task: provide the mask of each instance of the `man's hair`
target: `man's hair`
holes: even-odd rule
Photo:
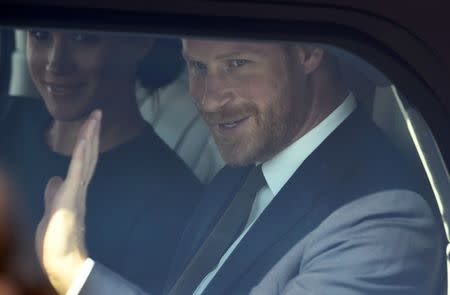
[[[299,46],[301,47],[318,48],[323,50],[323,55],[321,63],[321,67],[326,70],[329,77],[336,81],[342,81],[342,73],[341,69],[340,64],[336,56],[329,52],[329,48],[325,45],[316,43],[298,42],[296,43],[286,43],[285,48],[288,54],[293,54],[293,50]]]

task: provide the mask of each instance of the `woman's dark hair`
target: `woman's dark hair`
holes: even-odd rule
[[[152,90],[165,86],[177,78],[184,66],[184,61],[181,52],[181,42],[179,39],[171,38],[155,38],[153,46],[149,53],[147,55],[140,63],[137,70],[137,78],[143,87]]]

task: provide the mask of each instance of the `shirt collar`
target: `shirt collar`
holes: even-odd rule
[[[262,164],[262,170],[268,186],[274,196],[277,194],[303,162],[356,108],[356,101],[352,93],[350,93],[338,108],[337,108],[314,128],[269,160]]]

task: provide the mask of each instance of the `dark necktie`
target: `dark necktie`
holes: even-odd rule
[[[260,164],[251,170],[244,184],[236,194],[224,213],[208,236],[200,247],[170,291],[168,295],[183,295],[192,294],[205,276],[218,264],[222,256],[237,237],[247,222],[257,192],[266,184]]]

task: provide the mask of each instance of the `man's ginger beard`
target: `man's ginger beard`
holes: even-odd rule
[[[251,126],[241,126],[246,128],[245,134],[238,137],[224,137],[213,132],[214,139],[224,160],[230,165],[235,166],[243,166],[258,162],[263,162],[268,160],[291,143],[298,131],[298,118],[294,115],[296,114],[295,107],[292,103],[280,103],[279,99],[271,99],[273,103],[264,110],[260,111],[254,103],[248,101],[237,106],[225,107],[218,111],[213,113],[202,112],[204,119],[210,124],[214,124],[228,122],[249,116],[250,121],[243,124],[251,124]]]

